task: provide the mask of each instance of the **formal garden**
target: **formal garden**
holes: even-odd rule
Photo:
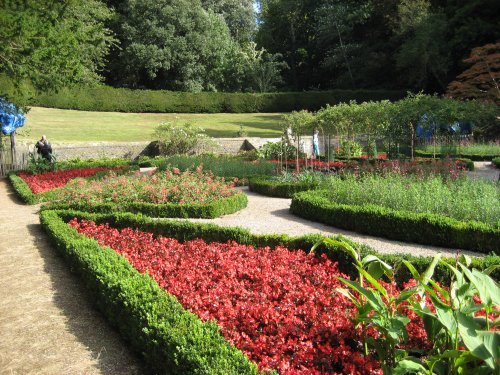
[[[0,2],[0,284],[0,374],[205,374],[500,375],[500,40],[498,4],[489,0],[456,1],[226,0],[54,0]],[[121,156],[105,157],[104,142],[114,143]],[[63,145],[81,151],[77,158],[66,156]]]
[[[418,157],[416,127],[438,131],[429,119],[433,106],[448,119],[454,113],[456,122],[477,112],[452,101],[413,95],[400,102],[352,103],[326,107],[316,112],[293,112],[283,116],[283,132],[291,126],[294,138],[235,155],[189,154],[196,147],[213,141],[190,124],[163,124],[156,131],[161,156],[136,159],[104,159],[51,162],[34,157],[27,171],[11,173],[9,178],[18,195],[28,204],[43,203],[39,219],[56,249],[82,279],[99,309],[155,372],[190,373],[332,373],[395,374],[414,373],[443,374],[479,371],[486,374],[498,371],[500,247],[500,188],[497,181],[471,179],[467,175],[475,164],[464,156],[498,154],[496,145],[471,146],[472,153],[440,155],[431,148],[431,157]],[[172,218],[215,218],[245,209],[248,199],[242,188],[248,185],[251,191],[270,196],[292,198],[290,211],[299,217],[378,237],[472,251],[475,257],[457,254],[457,258],[425,257],[414,254],[382,254],[343,236],[299,235],[256,235],[245,229],[176,220]],[[300,151],[300,138],[315,128],[338,137],[338,144],[315,158]],[[400,126],[404,104],[412,107],[405,126]],[[358,123],[376,123],[369,134]],[[484,110],[475,121],[488,123]],[[187,136],[178,138],[180,128]]]

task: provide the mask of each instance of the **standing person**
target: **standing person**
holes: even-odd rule
[[[313,133],[313,153],[315,158],[317,158],[320,156],[319,145],[319,130],[316,128]]]
[[[52,148],[45,135],[42,135],[42,137],[36,144],[37,153],[43,157],[45,159],[50,162],[52,161]]]

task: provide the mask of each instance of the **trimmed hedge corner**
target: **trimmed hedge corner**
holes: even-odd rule
[[[61,189],[55,189],[45,192],[37,194],[34,194],[31,189],[23,179],[17,176],[16,172],[11,172],[7,175],[16,193],[24,203],[31,205],[44,202],[50,201],[56,199],[58,193]]]
[[[500,168],[500,157],[497,157],[492,160],[492,164],[497,168]]]
[[[166,203],[162,204],[144,203],[133,203],[123,206],[111,203],[104,203],[89,207],[78,202],[68,203],[57,202],[49,205],[49,209],[66,209],[66,208],[99,213],[125,212],[140,213],[151,217],[164,218],[206,218],[210,219],[237,212],[247,206],[248,200],[246,194],[240,192],[232,196],[219,199],[210,204],[203,205],[197,204],[184,204]]]
[[[43,210],[41,214],[41,224],[61,255],[82,279],[94,302],[111,323],[131,345],[136,352],[141,353],[148,364],[156,373],[183,374],[258,374],[257,366],[249,361],[247,357],[223,338],[218,327],[212,322],[203,322],[195,315],[184,309],[176,298],[165,292],[146,274],[141,274],[130,265],[124,258],[108,248],[99,246],[96,241],[80,235],[64,221],[57,211]],[[74,212],[68,216],[77,216]]]
[[[428,214],[420,214],[401,211],[397,211],[374,205],[358,206],[345,205],[332,202],[326,197],[326,191],[320,190],[298,193],[294,195],[290,209],[292,213],[300,217],[341,228],[355,231],[361,233],[384,237],[390,239],[438,246],[451,247],[485,253],[493,252],[496,256],[500,254],[500,230],[478,222],[464,222],[443,216]]]
[[[264,195],[274,197],[287,198],[291,198],[295,193],[305,191],[317,189],[319,186],[319,184],[308,183],[304,183],[282,182],[272,180],[270,177],[263,176],[253,177],[249,179],[249,190]]]

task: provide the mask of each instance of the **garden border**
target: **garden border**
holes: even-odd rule
[[[66,223],[74,218],[92,220],[98,223],[107,223],[116,228],[130,227],[184,241],[201,237],[207,242],[226,242],[232,240],[242,244],[273,247],[280,244],[292,250],[308,248],[324,237],[320,235],[293,237],[285,235],[254,235],[242,228],[228,228],[215,225],[175,220],[155,219],[131,213],[98,214],[71,210],[51,210],[43,206],[40,215],[42,226],[60,254],[83,280],[94,302],[112,325],[116,327],[137,352],[141,353],[153,370],[174,374],[197,373],[258,374],[256,366],[223,338],[218,327],[212,322],[204,323],[195,315],[185,310],[176,299],[159,287],[155,281],[146,274],[140,274],[126,260],[108,247],[99,246],[96,241],[79,234]],[[356,274],[350,257],[343,252],[335,251],[333,245],[320,245],[316,251],[318,255],[325,253],[332,259],[339,262],[339,268],[352,275]],[[423,273],[433,259],[429,257],[415,257],[411,255],[394,255],[376,254],[390,265],[405,259],[413,263],[416,269]],[[499,256],[488,256],[483,258],[473,258],[471,266],[481,270],[500,262]],[[435,280],[443,282],[449,281],[449,269],[440,263],[435,269]],[[396,273],[399,283],[409,279],[411,275],[406,267],[397,267]],[[377,253],[364,245],[360,245],[362,256]],[[496,270],[492,277],[499,279],[500,270]],[[455,259],[447,259],[450,264]],[[345,238],[340,235],[332,238]]]
[[[495,158],[500,156],[497,154],[467,154],[457,153],[456,155],[452,155],[454,159],[468,159],[474,161],[490,161]],[[417,150],[415,150],[415,156],[421,157],[432,158],[434,157],[434,153]],[[443,158],[446,156],[445,155],[441,153],[437,153],[435,154],[436,158]]]
[[[166,203],[160,204],[133,202],[123,207],[117,204],[111,203],[104,203],[89,207],[78,202],[72,203],[50,203],[47,207],[51,209],[72,209],[84,211],[92,210],[92,212],[100,213],[127,212],[142,214],[148,216],[158,218],[201,218],[210,219],[237,212],[247,206],[248,202],[247,196],[243,192],[239,192],[229,197],[221,198],[209,204],[184,204]]]
[[[284,198],[291,198],[295,193],[305,191],[314,190],[319,188],[319,184],[308,183],[304,183],[282,182],[272,180],[270,177],[262,176],[257,176],[249,179],[249,190],[266,196]]]
[[[438,215],[398,211],[375,205],[367,205],[359,206],[333,203],[325,197],[326,189],[298,193],[293,196],[290,211],[300,217],[340,228],[391,239],[437,246],[454,247],[462,249],[485,253],[492,252],[499,256],[500,230],[479,222],[465,222]]]
[[[212,322],[203,322],[194,314],[184,309],[174,296],[167,294],[148,274],[141,274],[128,263],[126,259],[107,247],[99,246],[96,241],[79,234],[65,222],[58,211],[43,210],[40,215],[42,225],[59,252],[77,274],[81,277],[95,304],[107,318],[110,324],[118,329],[123,337],[129,342],[136,352],[141,353],[150,367],[159,373],[180,374],[192,373],[217,374],[258,374],[257,366],[249,361],[241,351],[231,345],[220,333],[220,329]]]

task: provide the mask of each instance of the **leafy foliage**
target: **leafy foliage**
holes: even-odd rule
[[[199,152],[205,148],[210,148],[213,142],[204,133],[205,130],[188,122],[184,123],[176,122],[168,122],[159,125],[155,130],[154,136],[159,145],[160,154],[165,155],[186,154],[188,153]]]

